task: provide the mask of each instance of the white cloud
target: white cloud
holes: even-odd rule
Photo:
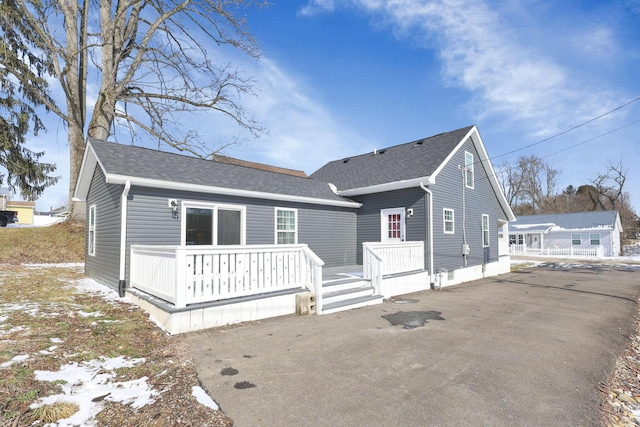
[[[320,13],[327,12],[333,12],[335,7],[334,0],[309,0],[309,2],[299,10],[298,15],[307,16],[313,16]]]
[[[480,0],[441,0],[431,1],[409,0],[346,0],[346,4],[355,5],[375,15],[382,16],[397,36],[404,39],[409,38],[429,49],[436,49],[443,62],[443,77],[448,83],[470,90],[475,96],[469,105],[479,119],[497,114],[514,121],[527,123],[527,127],[541,134],[550,133],[567,127],[566,118],[570,117],[573,124],[603,112],[612,107],[615,97],[605,90],[585,88],[579,72],[573,70],[566,64],[559,64],[552,56],[540,52],[538,46],[526,44],[526,40],[518,40],[517,21],[511,22],[508,15],[500,15],[498,8],[491,6]],[[591,34],[594,48],[604,48],[611,45],[612,38],[604,29]]]
[[[598,61],[610,58],[614,58],[617,54],[617,46],[614,37],[614,33],[610,28],[602,27],[598,27],[596,28],[589,28],[573,37],[571,41],[574,48],[582,54],[593,60],[598,60]]]
[[[253,71],[253,75],[257,81],[260,89],[258,96],[247,101],[246,105],[256,118],[268,128],[269,134],[261,138],[251,146],[253,153],[247,152],[236,157],[249,158],[279,166],[304,170],[311,173],[328,161],[333,160],[348,148],[344,141],[351,141],[350,146],[356,146],[364,141],[348,126],[340,122],[322,103],[310,88],[305,85],[303,81],[289,74],[273,61],[264,57]]]

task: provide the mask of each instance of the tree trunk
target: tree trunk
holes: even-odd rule
[[[83,130],[76,124],[72,120],[69,123],[69,131],[70,167],[69,194],[69,210],[68,221],[75,223],[84,223],[86,218],[86,202],[77,202],[73,200],[75,190],[81,166],[85,148],[85,143]]]

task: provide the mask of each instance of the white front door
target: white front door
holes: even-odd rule
[[[392,209],[385,209],[381,210],[381,242],[385,242],[389,243],[394,242],[405,242],[405,208],[394,208]]]

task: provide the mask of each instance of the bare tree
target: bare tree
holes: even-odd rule
[[[164,144],[205,157],[212,156],[216,149],[203,142],[198,134],[179,125],[181,113],[205,110],[216,111],[252,133],[260,133],[261,126],[247,115],[239,101],[243,95],[252,94],[252,81],[227,63],[217,63],[211,52],[217,49],[232,48],[252,57],[258,56],[256,44],[244,25],[244,21],[236,15],[238,10],[257,3],[251,0],[183,0],[176,2],[160,0],[14,0],[17,14],[23,21],[23,31],[32,33],[42,42],[41,55],[51,66],[52,72],[64,96],[65,105],[56,104],[47,93],[37,93],[38,101],[63,120],[67,127],[70,151],[70,200],[74,192],[85,146],[85,136],[104,139],[113,134],[116,121],[125,125],[134,133],[141,131]],[[70,218],[84,221],[84,212],[71,203]],[[99,85],[95,93],[89,93],[86,82],[89,74]],[[87,120],[87,98],[96,96],[91,117]],[[17,70],[1,63],[17,78]]]
[[[625,198],[624,187],[627,172],[624,167],[621,160],[618,164],[613,164],[610,160],[607,168],[603,173],[598,173],[596,177],[590,181],[595,191],[589,193],[594,205],[596,205],[602,210],[608,210],[615,209]]]
[[[512,209],[517,214],[551,213],[556,211],[556,183],[559,172],[543,159],[535,156],[520,156],[513,165],[506,162],[500,167],[502,184]]]
[[[621,160],[615,164],[609,160],[606,171],[597,173],[596,177],[592,179],[589,193],[588,193],[595,210],[617,210],[620,214],[623,230],[630,230],[635,228],[637,217],[631,205],[629,193],[625,191],[625,186],[627,175],[627,171]]]

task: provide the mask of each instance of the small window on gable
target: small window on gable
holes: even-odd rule
[[[96,246],[95,248],[96,238],[96,205],[91,205],[89,208],[88,231],[88,256],[95,256],[96,252]]]
[[[454,215],[454,210],[445,208],[444,210],[443,208],[443,221],[444,225],[443,232],[446,234],[454,234],[455,230]]]
[[[474,155],[468,152],[465,152],[465,183],[466,187],[470,188],[474,188]]]
[[[592,245],[596,246],[600,245],[600,234],[598,233],[592,233],[594,234],[590,234],[590,245]]]
[[[490,242],[489,241],[489,216],[483,213],[482,218],[482,241],[483,247],[485,247],[489,246]]]
[[[571,236],[571,244],[574,245],[581,245],[581,234],[579,233],[572,233]]]
[[[297,244],[297,209],[280,208],[276,208],[276,217],[275,238],[276,244]]]

